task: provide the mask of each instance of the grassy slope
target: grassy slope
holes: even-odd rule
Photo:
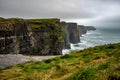
[[[41,62],[28,62],[24,64],[20,64],[12,67],[9,67],[5,69],[0,70],[0,80],[120,80],[120,43],[116,43],[118,44],[112,44],[101,46],[97,46],[93,48],[89,48],[84,50],[73,52],[72,53],[61,56],[56,57],[52,59],[45,60]]]

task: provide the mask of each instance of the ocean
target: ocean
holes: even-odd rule
[[[120,29],[118,28],[119,29],[109,28],[97,28],[97,30],[93,31],[89,31],[85,34],[81,36],[83,37],[80,37],[81,42],[76,44],[71,44],[71,49],[66,49],[62,50],[63,54],[65,54],[69,53],[73,51],[86,49],[87,48],[96,46],[101,45],[113,43],[117,43],[120,42]]]

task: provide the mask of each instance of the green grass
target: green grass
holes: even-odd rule
[[[117,44],[111,44],[100,46],[93,47],[83,50],[72,52],[72,53],[60,56],[51,59],[40,61],[42,62],[28,62],[23,64],[19,64],[15,66],[10,67],[3,69],[0,70],[0,80],[120,80],[120,43],[115,43]]]

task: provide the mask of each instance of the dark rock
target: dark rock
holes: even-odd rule
[[[7,54],[11,53],[16,54],[25,54],[48,55],[58,55],[62,54],[62,45],[63,41],[62,28],[60,26],[60,20],[58,19],[47,19],[31,20],[15,19],[3,19],[5,20],[0,20],[0,54]]]
[[[85,27],[88,31],[92,30],[96,30],[96,28],[92,26],[85,26]]]
[[[80,41],[79,31],[77,27],[77,23],[67,23],[68,25],[69,37],[71,43],[76,44],[74,43],[79,43]]]
[[[62,46],[63,40],[62,29],[60,25],[60,20],[58,19],[57,21],[56,18],[54,22],[54,20],[40,20],[40,21],[38,20],[37,22],[32,20],[32,22],[30,21],[32,27],[32,31],[31,35],[32,33],[32,39],[31,37],[32,41],[32,45],[34,49],[34,53],[36,53],[42,55],[58,55],[62,54]]]
[[[0,52],[1,52],[0,54],[7,54],[12,53],[16,54],[20,53],[25,54],[23,53],[27,54],[31,54],[31,48],[30,44],[31,46],[30,37],[28,34],[28,30],[27,28],[29,27],[29,23],[27,21],[19,19],[5,19],[7,20],[0,21]]]
[[[63,49],[67,49],[70,48],[70,43],[74,43],[72,44],[79,43],[80,42],[79,29],[78,31],[77,23],[71,23],[61,22],[61,25],[63,29],[64,35],[64,40]]]
[[[68,24],[65,22],[61,22],[61,27],[63,28],[63,32],[64,36],[63,34],[64,40],[63,47],[61,48],[66,49],[70,49],[70,42],[69,37]]]
[[[78,29],[81,37],[82,34],[86,34],[87,32],[87,30],[85,26],[83,25],[78,25]]]

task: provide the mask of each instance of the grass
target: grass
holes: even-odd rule
[[[115,43],[117,44],[111,44],[100,46],[93,47],[86,49],[78,51],[73,52],[69,54],[67,54],[50,59],[41,61],[42,62],[28,62],[23,64],[19,64],[15,66],[5,68],[0,70],[0,80],[120,80],[120,43]]]

